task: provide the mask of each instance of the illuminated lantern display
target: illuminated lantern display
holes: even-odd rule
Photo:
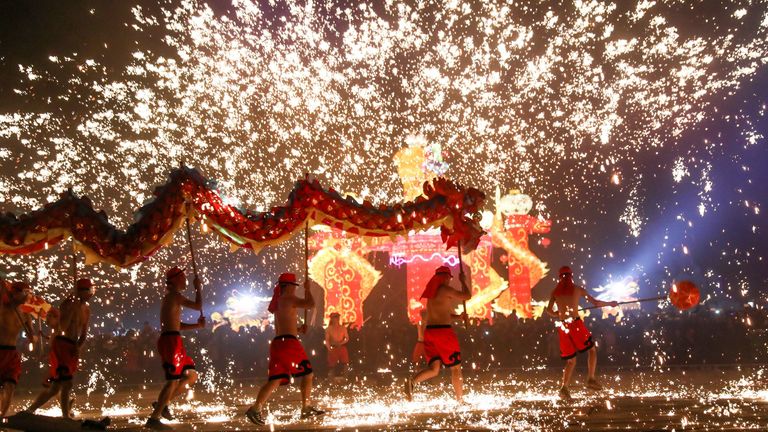
[[[427,232],[413,233],[406,238],[400,238],[390,246],[390,264],[397,266],[405,265],[407,280],[408,316],[411,323],[417,323],[421,320],[420,313],[421,309],[426,306],[426,300],[421,300],[421,295],[428,281],[434,274],[437,267],[446,265],[452,268],[452,272],[456,277],[459,261],[455,249],[446,251],[441,239],[439,231],[432,230]]]
[[[531,304],[531,290],[544,276],[548,271],[547,265],[536,256],[529,248],[529,236],[533,234],[545,234],[549,232],[552,222],[528,215],[533,205],[533,201],[529,196],[513,190],[502,198],[497,189],[496,198],[496,212],[492,228],[492,237],[494,245],[505,250],[508,269],[508,279],[509,289],[501,294],[494,304],[494,310],[507,316],[514,312],[519,318],[530,318],[534,316]]]
[[[491,238],[484,235],[477,249],[471,253],[462,255],[465,265],[470,263],[471,275],[470,281],[473,295],[471,299],[466,302],[467,314],[471,319],[487,320],[491,323],[493,322],[492,303],[499,295],[507,289],[508,283],[491,268],[492,246]],[[461,306],[457,310],[458,313],[462,313]]]
[[[421,195],[424,182],[431,181],[436,173],[430,171],[425,169],[427,159],[426,148],[425,150],[426,140],[420,136],[418,137],[410,137],[405,141],[409,146],[400,150],[394,155],[393,159],[396,165],[403,189],[403,196],[407,199],[413,199]]]
[[[410,321],[415,324],[421,320],[420,312],[426,303],[420,299],[427,282],[432,276],[436,268],[442,265],[451,266],[454,277],[458,276],[458,263],[457,248],[446,249],[438,229],[415,233],[411,232],[407,238],[399,238],[395,243],[381,242],[380,250],[387,250],[390,254],[390,264],[397,266],[405,265],[407,277],[408,315]],[[491,268],[492,244],[490,236],[482,236],[476,251],[463,255],[464,263],[470,267],[471,275],[468,279],[472,286],[473,298],[467,302],[467,312],[470,318],[481,320],[492,320],[491,302],[507,288],[507,283]],[[399,151],[394,158],[403,187],[404,197],[414,197],[422,194],[422,183],[444,173],[449,167],[443,160],[443,151],[439,145],[427,143],[423,137],[411,137],[407,142],[409,146]]]
[[[330,229],[326,227],[315,226],[323,230],[310,237],[309,248],[318,251],[310,260],[309,271],[310,277],[324,289],[324,327],[330,320],[330,314],[339,312],[341,322],[358,328],[362,326],[364,321],[363,312],[363,303],[381,277],[381,273],[377,270],[365,258],[364,244],[359,237],[346,237],[343,231]]]

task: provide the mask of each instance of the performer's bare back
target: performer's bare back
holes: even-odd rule
[[[290,294],[284,294],[279,297],[277,310],[275,313],[275,323],[276,335],[290,335],[297,336],[298,334],[297,315],[297,308],[307,308],[309,304],[306,299],[302,299]]]
[[[15,346],[17,342],[18,335],[23,327],[19,316],[24,316],[19,312],[17,315],[17,310],[15,306],[9,302],[10,304],[0,303],[0,345]]]
[[[438,288],[436,296],[427,300],[427,325],[451,325],[456,307],[460,301],[470,299],[470,294],[459,291],[444,283]]]
[[[593,304],[594,301],[584,288],[575,285],[573,291],[570,295],[552,295],[552,299],[557,306],[557,310],[558,316],[561,321],[570,318],[575,319],[579,318],[578,309],[579,311],[579,302],[582,297],[588,298]]]
[[[180,331],[181,327],[181,312],[183,306],[191,309],[199,310],[199,308],[194,301],[188,299],[178,292],[170,291],[163,298],[161,306],[161,331],[165,332],[172,331]]]

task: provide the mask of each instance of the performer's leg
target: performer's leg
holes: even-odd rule
[[[73,380],[68,380],[61,383],[60,404],[62,413],[62,417],[66,418],[70,418],[71,414],[71,402],[70,397],[73,384]]]
[[[433,378],[439,374],[441,364],[439,360],[435,360],[429,364],[427,369],[423,369],[414,376],[413,381],[415,383],[417,383]]]
[[[461,367],[460,365],[456,365],[450,369],[452,382],[454,389],[455,394],[457,402],[463,402],[463,383]]]
[[[49,401],[53,397],[58,393],[61,387],[61,383],[57,381],[53,382],[51,386],[43,390],[33,402],[25,411],[32,413]]]
[[[576,357],[568,359],[564,368],[563,377],[562,388],[567,388],[572,376],[574,370],[576,365]]]
[[[270,380],[263,384],[260,389],[255,404],[250,407],[249,410],[254,409],[259,412],[262,410],[263,406],[269,398],[275,389],[279,388],[280,382],[279,378],[274,380]]]
[[[176,392],[176,388],[179,386],[180,380],[168,380],[165,384],[160,393],[158,397],[158,400],[150,417],[150,418],[155,419],[159,419],[164,408],[166,407],[170,400],[172,395]]]
[[[10,406],[13,395],[15,390],[16,384],[12,382],[8,381],[8,382],[3,383],[2,391],[2,395],[0,397],[0,417],[5,417],[8,410]]]
[[[191,369],[187,369],[184,373],[182,379],[178,381],[178,384],[174,390],[169,400],[169,402],[188,390],[197,380],[198,376],[196,370]]]
[[[306,407],[310,404],[313,378],[313,373],[310,373],[302,377],[301,388],[302,405],[302,409]]]
[[[597,361],[597,349],[595,345],[588,352],[588,380],[595,380],[596,367]]]

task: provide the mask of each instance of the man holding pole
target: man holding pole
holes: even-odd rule
[[[72,400],[70,396],[73,384],[73,377],[79,365],[80,350],[86,339],[90,318],[90,309],[87,302],[94,296],[94,287],[90,279],[82,278],[75,283],[75,292],[67,297],[60,306],[60,315],[54,338],[51,343],[49,358],[50,362],[50,374],[48,380],[52,385],[41,392],[26,412],[33,413],[60,392],[60,401],[63,418],[71,418],[71,406]]]
[[[30,316],[19,311],[19,307],[26,302],[30,292],[30,288],[28,284],[21,282],[10,283],[0,278],[0,387],[2,392],[0,396],[0,417],[5,417],[8,410],[21,373],[21,357],[16,347],[19,332],[23,329],[30,342],[34,343],[36,337],[32,332],[32,324]]]
[[[452,319],[456,317],[453,312],[459,302],[464,302],[471,298],[471,291],[465,280],[464,272],[460,270],[459,279],[462,286],[461,290],[454,289],[448,284],[452,276],[449,266],[442,266],[437,268],[435,273],[428,283],[421,297],[427,299],[426,313],[427,317],[427,324],[424,334],[424,348],[428,361],[428,367],[407,380],[405,389],[407,399],[411,400],[415,384],[433,378],[439,374],[441,364],[451,370],[451,377],[457,402],[463,402],[463,389],[461,369],[460,365],[461,361],[460,347],[455,333],[451,326]],[[466,323],[466,310],[462,315]]]
[[[153,406],[154,410],[146,423],[147,427],[154,429],[171,429],[160,422],[161,415],[168,420],[174,419],[168,408],[169,402],[180,395],[196,382],[197,376],[194,362],[187,354],[179,331],[196,329],[205,327],[205,318],[201,315],[196,323],[192,324],[182,323],[180,320],[182,307],[202,311],[201,281],[196,274],[193,282],[196,292],[194,301],[188,299],[181,293],[186,286],[187,280],[183,269],[175,266],[166,272],[166,280],[167,292],[162,301],[161,308],[161,334],[158,340],[157,345],[165,374],[166,382]]]
[[[576,357],[579,353],[588,352],[588,373],[587,388],[594,390],[602,390],[602,386],[597,381],[595,377],[597,358],[596,348],[591,334],[584,324],[579,315],[579,300],[583,297],[598,307],[610,306],[615,307],[619,304],[615,301],[607,302],[594,299],[584,288],[575,285],[570,267],[564,266],[559,269],[559,281],[551,296],[546,312],[559,320],[557,324],[560,340],[561,357],[566,363],[563,374],[562,385],[559,392],[561,398],[565,400],[572,399],[567,387],[573,373],[576,363]],[[554,305],[557,305],[557,311],[554,310]]]
[[[262,425],[267,424],[261,410],[274,390],[281,385],[289,384],[295,377],[302,377],[301,386],[302,407],[301,414],[302,419],[323,415],[324,411],[319,410],[310,404],[313,376],[311,364],[297,336],[299,332],[306,333],[306,323],[299,328],[297,324],[297,309],[301,308],[306,310],[315,306],[315,302],[311,292],[309,278],[304,281],[305,298],[298,298],[295,294],[297,284],[295,275],[291,273],[283,273],[278,280],[268,310],[275,315],[275,326],[276,336],[271,343],[269,353],[268,380],[259,390],[255,404],[250,407],[246,413],[247,418],[255,424]]]

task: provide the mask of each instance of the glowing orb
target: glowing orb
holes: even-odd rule
[[[686,280],[674,283],[670,292],[669,297],[672,304],[680,310],[686,310],[698,305],[700,298],[700,292],[697,286],[693,282]]]

